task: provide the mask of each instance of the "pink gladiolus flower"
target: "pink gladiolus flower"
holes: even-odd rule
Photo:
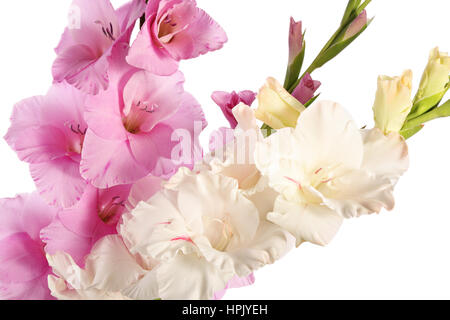
[[[90,253],[92,248],[98,240],[108,235],[117,234],[117,225],[123,213],[133,209],[140,201],[146,201],[151,198],[154,194],[160,190],[162,180],[156,177],[149,176],[140,180],[133,185],[126,185],[118,186],[108,189],[97,189],[91,186],[88,187],[82,199],[75,207],[58,212],[57,218],[48,226],[41,231],[41,238],[46,244],[46,252],[52,255],[61,252],[68,253],[80,267],[84,267],[85,257]]]
[[[51,272],[44,253],[44,246],[39,236],[41,229],[49,225],[56,214],[56,210],[46,205],[36,192],[32,194],[19,196],[13,199],[0,199],[0,206],[1,210],[0,219],[0,299],[21,300],[46,300],[53,299],[48,288],[47,277]]]
[[[237,122],[231,110],[239,104],[239,103],[243,103],[249,106],[251,106],[255,99],[257,94],[255,92],[246,90],[248,91],[242,91],[238,93],[235,92],[229,93],[221,91],[217,91],[212,94],[212,98],[215,103],[220,107],[224,115],[230,124],[232,129],[236,128]]]
[[[179,72],[167,77],[158,76],[143,70],[136,69],[126,64],[123,57],[127,52],[127,47],[121,47],[110,63],[110,87],[99,95],[88,97],[86,119],[90,127],[87,131],[82,155],[81,168],[82,176],[96,187],[105,188],[123,184],[130,184],[150,174],[157,176],[171,176],[180,165],[193,166],[195,160],[202,155],[198,140],[198,136],[206,125],[202,110],[193,97],[183,91],[184,76]],[[184,154],[182,163],[173,158],[174,152],[180,143],[189,145],[189,150],[183,149],[188,155]]]
[[[293,96],[303,104],[305,104],[309,101],[314,97],[315,93],[321,85],[321,82],[312,79],[309,73],[306,73],[304,77],[301,80],[301,81],[292,94]]]
[[[71,207],[79,200],[84,191],[87,184],[79,174],[79,166],[84,139],[87,128],[83,115],[86,95],[64,82],[53,86],[45,96],[40,96],[27,99],[17,104],[14,109],[11,119],[11,126],[5,138],[7,142],[17,153],[20,159],[30,164],[31,175],[41,196],[50,204],[62,207]]]
[[[47,227],[41,231],[41,238],[46,244],[46,252],[50,254],[55,254],[59,252],[65,252],[71,255],[76,263],[83,267],[85,256],[90,253],[93,245],[101,238],[110,234],[116,234],[116,225],[125,209],[125,205],[131,188],[128,184],[104,190],[100,190],[93,187],[89,186],[81,199],[75,207],[59,211],[56,219]]]
[[[301,21],[297,22],[291,17],[290,21],[289,44],[289,64],[290,66],[301,52],[302,53],[304,40],[303,41],[302,23]]]
[[[131,48],[127,61],[134,66],[162,75],[169,75],[175,73],[178,68],[178,61],[188,59],[194,58],[202,54],[222,48],[223,44],[227,41],[227,37],[223,29],[207,14],[202,10],[197,8],[195,0],[153,0],[149,2],[146,11],[146,15],[147,19]]]
[[[74,0],[72,5],[71,20],[62,37],[58,46],[55,50],[58,56],[53,65],[53,77],[56,82],[61,82],[65,80],[72,85],[90,94],[95,94],[108,87],[108,76],[107,72],[108,64],[107,58],[111,53],[113,47],[121,43],[129,43],[132,31],[135,23],[145,10],[145,0],[134,0],[115,11],[109,0]]]

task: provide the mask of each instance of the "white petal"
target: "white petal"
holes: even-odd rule
[[[167,260],[171,259],[180,251],[186,253],[196,252],[196,249],[192,243],[188,241],[189,234],[184,221],[175,205],[177,201],[171,201],[169,192],[165,191],[160,191],[147,202],[141,202],[131,213],[125,214],[122,218],[122,222],[119,227],[119,232],[122,236],[130,251],[134,254],[138,254],[160,260]],[[181,240],[182,236],[186,238],[186,241]]]
[[[296,239],[297,246],[306,241],[320,245],[327,245],[334,237],[338,231],[344,219],[326,206],[307,204],[301,205],[297,203],[290,202],[284,199],[281,195],[276,201],[274,211],[268,214],[268,220],[289,231]]]
[[[156,269],[160,298],[164,300],[208,300],[213,298],[215,292],[223,290],[231,277],[226,277],[210,263],[193,255],[184,255],[182,256],[177,256],[172,260],[162,264]]]
[[[155,300],[160,298],[160,295],[158,289],[157,274],[156,270],[151,270],[141,279],[126,289],[122,290],[122,294],[134,300]]]
[[[331,208],[343,217],[348,218],[357,217],[364,215],[375,213],[379,213],[383,207],[389,210],[393,210],[395,203],[393,193],[394,184],[392,180],[387,177],[376,176],[363,170],[359,170],[353,172],[333,181],[333,184],[325,190],[321,190],[325,198],[324,199],[325,204]]]
[[[298,148],[302,155],[302,161],[308,170],[312,171],[322,168],[340,166],[342,170],[359,168],[363,159],[363,144],[361,135],[357,126],[347,111],[343,107],[336,103],[326,101],[322,101],[314,104],[303,112],[300,117],[297,126],[295,130],[295,134],[299,142]]]
[[[82,296],[83,292],[93,290],[113,292],[117,292],[139,279],[146,271],[141,268],[134,257],[130,254],[119,236],[108,236],[98,241],[92,250],[91,254],[87,257],[85,269],[81,269],[67,253],[59,253],[48,257],[49,264],[53,269],[54,273],[63,279]]]
[[[291,234],[278,226],[265,221],[259,224],[257,235],[249,242],[232,242],[225,251],[218,251],[211,247],[207,242],[199,240],[195,241],[206,260],[214,265],[224,273],[231,276],[245,277],[249,276],[252,272],[257,270],[266,265],[271,264],[280,259],[295,246],[295,239]]]
[[[177,201],[180,212],[187,226],[195,233],[204,233],[202,220],[206,217],[222,219],[226,216],[230,217],[231,223],[234,230],[240,238],[244,240],[253,238],[259,223],[259,216],[257,210],[252,203],[239,192],[237,180],[225,176],[205,171],[195,174],[184,170],[181,175],[172,180],[165,186],[178,191]]]
[[[85,271],[93,274],[92,282],[90,286],[94,288],[111,292],[117,292],[121,290],[137,280],[147,272],[137,263],[136,258],[132,256],[119,236],[118,235],[108,236],[98,241],[92,250],[91,254],[87,257]]]
[[[233,109],[233,113],[239,124],[234,131],[234,139],[229,142],[225,147],[222,153],[215,152],[210,162],[213,173],[219,173],[235,179],[239,182],[239,188],[248,193],[253,193],[260,189],[260,182],[261,176],[255,165],[254,154],[256,148],[256,144],[264,139],[261,131],[257,124],[255,116],[254,110],[242,103]]]
[[[60,300],[130,300],[124,296],[120,293],[109,292],[101,290],[94,289],[84,290],[78,290],[72,289],[68,287],[66,282],[62,279],[54,276],[49,276],[48,283],[51,294],[56,298]]]
[[[373,129],[371,130],[362,130],[362,132],[364,143],[364,158],[362,168],[374,174],[385,177],[390,177],[396,181],[399,177],[407,171],[409,164],[408,147],[403,137],[396,133],[391,133],[386,136],[378,129]]]

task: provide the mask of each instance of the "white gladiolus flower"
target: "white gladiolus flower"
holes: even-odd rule
[[[268,214],[268,220],[286,229],[296,237],[298,246],[305,241],[321,245],[327,245],[337,232],[344,218],[357,217],[361,215],[380,212],[383,207],[389,210],[394,208],[393,188],[399,177],[407,170],[409,163],[407,146],[403,138],[398,133],[391,133],[386,136],[378,129],[360,131],[349,115],[340,105],[330,102],[321,102],[313,105],[301,114],[296,129],[284,128],[258,144],[255,155],[256,165],[263,175],[268,177],[269,185],[280,194],[275,202],[274,210]]]
[[[234,139],[218,150],[215,150],[213,155],[209,155],[210,160],[208,163],[213,173],[220,174],[236,179],[239,184],[239,188],[247,195],[251,195],[268,187],[266,179],[263,179],[259,171],[256,167],[254,159],[254,153],[256,148],[256,144],[264,139],[260,129],[257,124],[254,110],[242,103],[233,109],[233,114],[239,124],[234,131]]]
[[[139,298],[134,295],[127,296],[125,293],[132,292],[135,287],[145,282],[146,295],[140,294],[145,299],[154,299],[158,298],[158,286],[155,278],[156,274],[142,259],[138,259],[130,254],[120,237],[116,235],[105,237],[97,242],[92,251],[87,257],[84,269],[80,268],[68,254],[64,253],[60,253],[53,255],[48,255],[48,261],[54,272],[57,276],[49,276],[49,287],[53,296],[61,300],[126,300]],[[137,260],[141,260],[139,264]]]
[[[290,235],[277,226],[261,220],[257,208],[238,190],[238,182],[234,179],[206,171],[195,173],[183,167],[170,181],[163,186],[164,188],[147,202],[143,202],[129,214],[125,215],[119,230],[132,254],[157,260],[161,263],[156,270],[160,299],[211,299],[216,292],[224,288],[229,280],[235,276],[246,277],[255,270],[280,258],[289,248]]]

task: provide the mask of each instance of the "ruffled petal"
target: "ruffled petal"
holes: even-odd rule
[[[40,230],[50,224],[56,215],[58,209],[48,206],[43,199],[39,196],[37,192],[30,194],[20,195],[14,198],[8,199],[0,199],[0,207],[2,208],[2,212],[0,215],[0,240],[16,233],[26,233],[35,241],[40,242]]]
[[[40,194],[49,204],[64,208],[68,208],[76,204],[81,198],[87,186],[87,182],[80,176],[80,167],[79,162],[67,157],[62,158],[47,162],[34,164],[30,164],[30,171],[33,179]]]
[[[154,20],[154,16],[148,18],[146,22],[141,29],[131,47],[128,55],[126,59],[129,64],[159,75],[170,75],[174,73],[178,70],[178,62],[169,55],[165,49],[161,49],[160,45],[158,45],[158,41],[153,39],[150,30],[150,25]]]
[[[94,247],[91,254],[87,257],[85,270],[78,267],[78,266],[69,255],[61,253],[48,256],[49,265],[53,268],[54,273],[67,282],[70,286],[81,294],[87,290],[95,289],[101,291],[115,293],[127,287],[136,281],[146,273],[140,266],[126,248],[121,238],[117,236],[107,236],[98,242]]]
[[[30,169],[31,175],[41,196],[51,205],[63,208],[69,208],[76,204],[81,198],[88,183],[80,176],[79,169],[79,162],[66,157],[51,161],[30,165]]]
[[[376,176],[364,170],[355,171],[335,180],[331,186],[322,189],[322,193],[324,196],[324,203],[342,217],[350,218],[373,213],[379,213],[383,207],[390,211],[394,208],[395,202],[393,194],[394,184],[390,178],[381,176]]]
[[[391,133],[385,136],[381,130],[377,129],[371,130],[363,130],[362,133],[364,141],[364,157],[362,169],[379,176],[392,178],[395,181],[406,172],[409,166],[409,162],[408,147],[403,137],[396,133]]]
[[[183,1],[166,12],[174,18],[176,23],[185,26],[182,30],[178,31],[165,46],[170,55],[177,60],[194,58],[211,51],[214,51],[222,48],[224,44],[228,40],[225,32],[218,23],[213,20],[206,12],[196,7],[195,1]]]
[[[303,242],[308,241],[320,245],[327,245],[335,236],[343,222],[343,218],[332,210],[325,206],[308,204],[301,205],[287,201],[280,196],[276,201],[274,211],[268,214],[268,220],[290,232],[296,239],[296,245],[298,246]]]
[[[160,299],[166,300],[208,300],[212,298],[215,292],[222,290],[230,279],[226,277],[217,269],[212,265],[194,255],[178,255],[171,260],[160,265],[156,268]]]

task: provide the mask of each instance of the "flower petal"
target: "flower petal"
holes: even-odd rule
[[[224,44],[228,40],[225,32],[206,12],[196,7],[195,1],[184,1],[172,7],[174,8],[167,12],[176,19],[176,23],[187,25],[184,29],[175,35],[172,39],[165,47],[173,58],[177,60],[195,58],[210,51],[214,51],[222,48]]]
[[[348,113],[343,107],[336,103],[326,101],[322,101],[312,105],[302,113],[299,119],[295,134],[299,142],[298,148],[303,155],[302,160],[308,171],[315,171],[321,167],[324,168],[338,164],[340,165],[342,171],[350,169],[359,169],[363,159],[363,143],[359,129]]]
[[[67,157],[62,158],[47,162],[34,164],[29,165],[32,177],[41,196],[50,204],[65,208],[75,205],[80,199],[85,190],[87,183],[81,176],[79,171],[80,167],[78,161],[75,161]]]
[[[374,129],[372,130],[363,130],[362,133],[364,141],[364,158],[362,168],[374,174],[381,176],[386,176],[391,178],[395,181],[408,170],[409,164],[408,147],[403,137],[396,133],[391,133],[385,136],[381,130]]]
[[[296,239],[296,245],[299,246],[302,242],[307,241],[320,245],[326,245],[331,241],[338,231],[343,221],[343,218],[330,209],[324,206],[307,204],[301,205],[287,201],[280,196],[276,201],[274,211],[268,214],[268,220],[289,231]]]
[[[196,255],[180,255],[175,257],[171,260],[160,265],[156,268],[160,298],[164,300],[207,300],[212,298],[215,292],[224,289],[229,279],[225,278],[213,265],[201,259],[198,259]]]
[[[128,55],[126,59],[129,64],[141,69],[144,69],[150,72],[160,75],[170,75],[174,73],[178,70],[178,61],[174,60],[167,52],[165,49],[161,49],[157,40],[154,40],[150,32],[149,26],[154,19],[154,16],[148,18],[148,19],[141,29],[131,47]]]
[[[132,183],[146,176],[151,172],[144,167],[134,158],[128,141],[114,140],[107,140],[99,137],[89,129],[85,137],[85,141],[83,149],[82,158],[80,169],[83,177],[95,186],[99,188],[107,188],[118,185]]]
[[[334,181],[332,185],[321,190],[325,198],[324,201],[327,206],[331,208],[339,215],[346,218],[350,218],[373,213],[379,213],[383,207],[389,210],[393,210],[395,203],[393,193],[394,186],[393,182],[389,177],[377,176],[363,170],[359,170],[348,174]]]
[[[119,236],[107,236],[99,241],[94,247],[91,254],[87,257],[85,269],[79,268],[68,254],[59,253],[48,257],[49,263],[53,269],[54,273],[63,279],[74,289],[82,293],[85,290],[93,289],[111,292],[117,292],[128,286],[139,279],[145,272],[137,263],[133,256],[129,253],[122,240]]]

